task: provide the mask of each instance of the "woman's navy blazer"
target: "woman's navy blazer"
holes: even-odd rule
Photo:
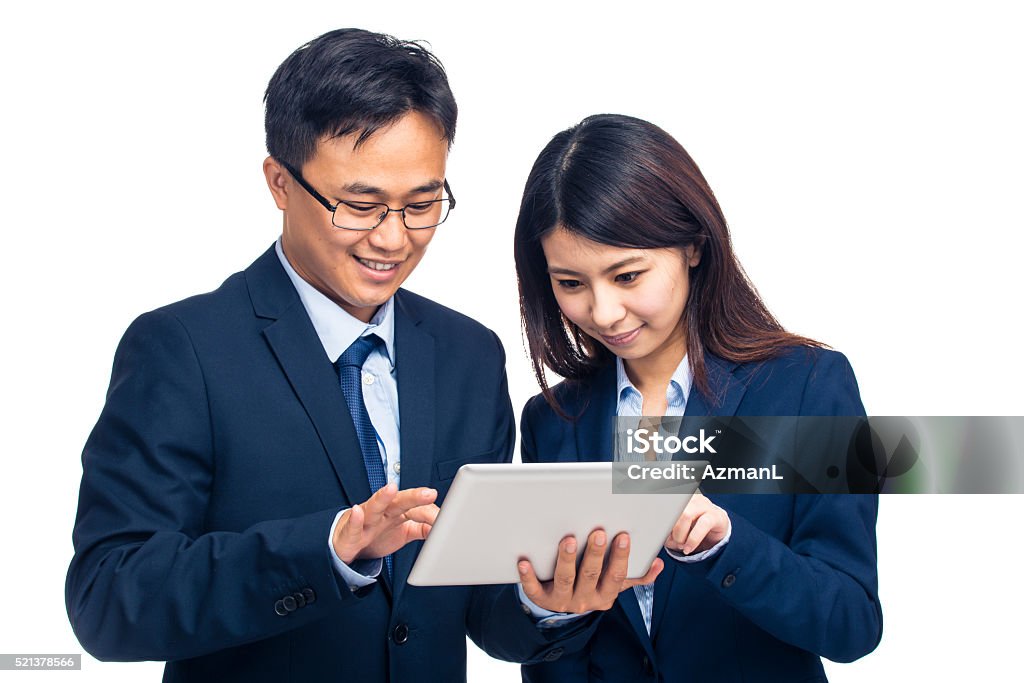
[[[621,681],[826,681],[819,655],[838,662],[850,662],[875,649],[881,637],[882,619],[878,596],[875,528],[878,500],[874,495],[708,494],[713,501],[728,512],[732,522],[732,539],[712,559],[684,564],[662,554],[666,567],[655,583],[652,628],[649,637],[633,590],[624,591],[601,620],[586,649],[551,663],[523,666],[523,680],[534,682]],[[707,355],[709,377],[717,405],[694,387],[686,407],[686,416],[864,416],[854,373],[843,354],[821,349],[795,348],[778,358],[761,363],[737,364]],[[612,423],[616,408],[614,363],[587,380],[561,383],[553,390],[565,412],[577,420],[562,419],[539,395],[530,400],[524,410],[521,428],[523,462],[567,462],[597,458],[612,459]]]

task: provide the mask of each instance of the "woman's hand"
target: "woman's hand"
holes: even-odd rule
[[[673,551],[689,555],[695,552],[701,552],[712,548],[727,535],[731,527],[731,522],[725,510],[719,507],[698,491],[691,498],[666,541],[665,547]]]
[[[576,566],[577,541],[572,535],[561,540],[553,581],[540,583],[529,561],[523,560],[518,563],[522,587],[525,594],[536,606],[555,612],[580,613],[610,609],[621,591],[637,585],[653,583],[665,565],[660,558],[655,559],[646,575],[639,579],[626,579],[630,542],[628,533],[620,533],[613,539],[611,550],[605,563],[607,536],[604,530],[598,529],[590,534],[578,572]]]

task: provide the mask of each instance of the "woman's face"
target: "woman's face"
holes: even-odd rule
[[[681,321],[689,290],[689,269],[699,263],[700,255],[693,247],[679,248],[639,249],[616,247],[595,242],[558,227],[543,237],[541,241],[554,294],[563,314],[586,333],[625,360],[641,360],[663,352],[681,356],[685,351],[685,334]]]

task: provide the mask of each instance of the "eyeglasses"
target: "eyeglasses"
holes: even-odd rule
[[[298,171],[287,164],[282,164],[299,184],[305,190],[327,210],[332,213],[332,222],[335,227],[347,230],[366,231],[374,229],[382,223],[392,211],[401,213],[405,227],[410,230],[419,230],[433,228],[443,223],[455,205],[455,199],[446,179],[442,186],[448,196],[440,199],[411,203],[401,208],[393,209],[383,203],[348,201],[343,200],[333,205],[307,182]]]

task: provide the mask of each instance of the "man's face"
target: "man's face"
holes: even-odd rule
[[[285,213],[281,247],[292,266],[301,277],[356,318],[365,322],[393,295],[420,261],[436,229],[407,230],[398,211],[392,213],[374,230],[354,231],[334,227],[331,213],[306,192],[276,160],[268,159],[263,167],[277,204]],[[333,204],[341,201],[386,203],[391,209],[440,198],[446,169],[447,144],[438,125],[428,116],[413,111],[386,128],[379,130],[357,148],[353,148],[356,135],[320,141],[312,158],[299,170],[304,179]]]

